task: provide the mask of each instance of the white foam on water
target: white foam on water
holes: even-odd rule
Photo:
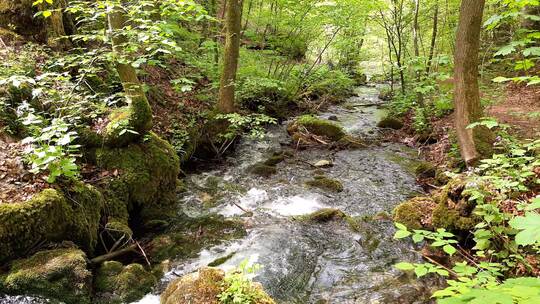
[[[133,304],[159,304],[160,302],[160,295],[148,294],[140,300],[136,302],[131,303]]]
[[[298,195],[293,197],[281,198],[265,207],[274,211],[278,214],[284,216],[291,216],[308,214],[326,207],[319,202],[319,197],[315,195],[304,196]]]
[[[257,209],[258,205],[268,199],[268,194],[266,190],[256,189],[258,188],[251,188],[245,195],[241,197],[237,203],[238,206],[234,204],[229,204],[224,207],[219,207],[219,214],[226,216],[230,216],[239,215],[243,214],[245,212],[240,208],[250,211]],[[237,207],[239,206],[242,208]]]

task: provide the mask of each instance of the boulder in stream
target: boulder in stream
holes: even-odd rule
[[[91,293],[92,274],[87,268],[87,261],[85,253],[79,249],[71,248],[66,249],[57,249],[38,252],[30,258],[14,261],[11,265],[9,272],[5,275],[0,277],[0,292],[4,292],[8,294],[37,296],[64,302],[67,304],[84,304],[91,303],[90,297]]]
[[[135,263],[125,266],[122,263],[114,261],[107,261],[101,265],[97,272],[95,283],[95,288],[98,295],[98,303],[129,303],[138,300],[151,291],[153,286],[158,282],[157,278],[140,264]]]
[[[333,122],[329,120],[318,118],[314,116],[310,115],[301,116],[288,126],[287,130],[289,134],[293,136],[297,133],[301,133],[306,131],[315,135],[324,137],[329,139],[333,141],[338,141],[347,135],[345,131],[344,131],[342,127]]]
[[[219,298],[220,294],[228,288],[226,279],[226,275],[224,271],[216,268],[201,268],[198,272],[186,275],[172,282],[161,296],[161,304],[220,304]],[[251,283],[248,289],[242,291],[251,301],[242,303],[263,304],[275,304],[274,300],[269,297],[264,290],[261,284],[257,283]]]

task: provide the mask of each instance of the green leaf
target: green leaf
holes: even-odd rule
[[[413,264],[404,262],[402,262],[397,264],[396,263],[395,267],[400,270],[406,271],[413,270],[415,268]]]
[[[443,247],[443,251],[452,256],[452,255],[456,253],[456,248],[451,245],[446,245]]]
[[[520,231],[515,238],[516,244],[524,246],[531,245],[536,243],[540,243],[540,214],[529,212],[524,216],[516,217],[509,222],[511,227]]]
[[[394,238],[395,239],[402,239],[410,236],[411,234],[411,232],[402,230],[399,230],[395,233]]]
[[[507,82],[511,80],[510,78],[505,78],[507,77],[498,76],[500,77],[497,77],[491,80],[494,82],[499,83]]]

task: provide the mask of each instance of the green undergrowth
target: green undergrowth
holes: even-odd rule
[[[456,176],[442,189],[427,197],[416,198],[402,204],[394,210],[394,218],[398,230],[395,237],[400,239],[411,237],[414,242],[424,244],[429,251],[444,253],[450,258],[444,264],[431,259],[426,263],[400,263],[396,265],[399,269],[414,271],[419,278],[428,275],[444,276],[447,284],[445,288],[435,292],[433,296],[441,303],[536,303],[540,298],[540,282],[537,278],[540,241],[539,235],[540,227],[540,198],[537,194],[540,186],[538,151],[540,147],[540,140],[522,143],[508,142],[506,150],[480,162],[476,170],[467,175]]]

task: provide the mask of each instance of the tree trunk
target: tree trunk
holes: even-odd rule
[[[471,124],[478,121],[483,115],[482,108],[480,102],[478,79],[478,57],[480,42],[480,36],[485,0],[462,0],[461,5],[459,23],[457,32],[455,56],[455,89],[454,93],[455,113],[455,119],[456,129],[461,155],[467,166],[474,166],[478,160],[492,153],[493,134],[486,127],[477,127],[473,129],[466,128]]]
[[[438,23],[439,9],[438,0],[436,0],[434,9],[433,22],[432,33],[431,42],[428,60],[426,70],[426,74],[429,74],[431,70],[433,58],[434,58],[436,44],[438,32]]]
[[[120,63],[119,60],[116,64],[116,68],[124,90],[129,107],[127,113],[127,124],[122,127],[137,132],[139,136],[144,134],[152,128],[152,111],[141,83],[138,78],[135,68],[130,64]],[[111,36],[114,55],[120,57],[125,56],[125,52],[123,46],[126,42],[126,38],[122,33],[126,22],[122,8],[116,7],[108,14],[109,32]],[[111,139],[120,145],[127,144],[129,140],[127,139],[133,137],[131,132],[122,132],[122,130],[114,130]],[[118,122],[113,118],[113,124]],[[122,136],[124,134],[127,136]],[[121,132],[116,134],[119,131]]]
[[[220,83],[219,98],[217,107],[220,112],[225,113],[231,113],[235,111],[235,82],[239,58],[240,36],[241,28],[242,0],[227,0],[227,8],[225,24],[226,30],[226,35],[223,62],[223,71],[221,77]]]
[[[416,60],[420,60],[419,34],[420,30],[418,19],[419,15],[420,7],[420,0],[415,0],[414,20],[413,23],[413,35],[414,55],[415,53]],[[417,101],[419,105],[423,107],[424,103],[424,98],[422,93],[418,92],[417,95]],[[421,75],[420,71],[416,71],[416,80],[418,85],[421,81]]]

